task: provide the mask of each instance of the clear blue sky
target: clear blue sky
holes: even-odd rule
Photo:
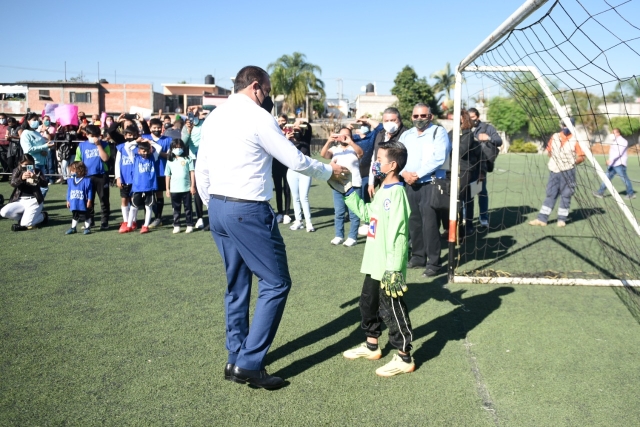
[[[74,1],[54,2],[37,0],[27,3],[13,1],[3,4],[3,28],[5,53],[0,60],[0,82],[6,83],[21,80],[55,80],[64,78],[64,63],[66,59],[67,77],[76,76],[81,70],[91,82],[98,79],[98,61],[101,77],[113,82],[117,72],[117,83],[154,83],[156,91],[161,91],[161,84],[185,80],[192,83],[203,82],[206,74],[214,75],[219,86],[230,88],[230,78],[244,65],[252,64],[265,67],[282,55],[298,51],[306,54],[308,61],[320,66],[328,97],[337,97],[339,77],[343,80],[344,96],[353,100],[367,82],[376,82],[378,93],[389,93],[396,75],[406,64],[413,66],[419,76],[428,76],[449,62],[454,66],[522,4],[523,0],[511,1],[500,0],[470,1],[452,0],[440,2],[420,0],[380,1],[254,1],[116,1],[97,3]],[[480,86],[470,81],[466,92],[475,92]],[[12,43],[15,49],[11,55],[6,50]],[[636,0],[634,17],[640,16]],[[490,95],[497,94],[498,88],[493,88]],[[588,3],[602,0],[583,0]]]

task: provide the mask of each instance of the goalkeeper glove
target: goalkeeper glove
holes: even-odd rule
[[[383,275],[381,282],[381,289],[384,289],[387,296],[391,296],[392,298],[396,298],[399,296],[403,296],[408,290],[403,274],[399,271],[391,271],[387,270]]]

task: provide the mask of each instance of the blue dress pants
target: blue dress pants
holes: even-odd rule
[[[218,199],[211,197],[208,203],[211,233],[221,255],[226,270],[227,284],[225,295],[226,347],[228,351],[228,362],[244,369],[255,370],[264,369],[264,360],[277,331],[284,309],[291,284],[287,261],[285,246],[277,224],[273,210],[267,202],[241,202]],[[253,275],[258,278],[258,296],[252,322],[249,328],[249,309]]]

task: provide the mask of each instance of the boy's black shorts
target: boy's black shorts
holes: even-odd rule
[[[138,209],[142,208],[144,206],[153,206],[156,202],[156,191],[149,191],[147,192],[133,192],[131,201],[133,206]]]
[[[120,190],[120,194],[121,198],[131,198],[131,194],[132,184],[123,184]]]
[[[87,221],[88,216],[87,215],[87,211],[73,210],[72,213],[72,218],[77,221]]]
[[[166,180],[164,176],[157,176],[157,191],[161,192],[159,191],[165,192],[166,190]]]

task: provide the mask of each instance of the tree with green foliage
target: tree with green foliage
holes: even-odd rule
[[[434,83],[433,88],[436,93],[443,92],[445,93],[446,99],[450,99],[450,93],[451,89],[455,87],[455,74],[451,72],[451,67],[448,61],[443,69],[433,73],[430,77],[435,80],[435,85]]]
[[[487,117],[489,122],[498,130],[503,131],[508,137],[513,135],[522,129],[528,122],[528,116],[521,106],[512,98],[499,97],[495,97],[489,100]]]
[[[395,85],[391,90],[392,94],[398,97],[398,101],[396,106],[400,112],[401,116],[406,127],[411,127],[411,117],[414,105],[418,103],[423,103],[429,106],[433,115],[437,117],[440,112],[433,90],[424,77],[420,78],[412,67],[407,65],[399,72],[394,81]]]
[[[295,52],[291,55],[283,55],[274,62],[268,65],[267,70],[270,74],[273,96],[280,95],[284,95],[285,99],[284,106],[284,111],[289,112],[293,112],[298,107],[305,106],[307,93],[311,91],[315,91],[319,93],[321,98],[325,98],[324,82],[317,77],[322,71],[320,67],[306,61],[306,55],[299,52]]]
[[[635,117],[622,116],[611,118],[610,126],[610,130],[616,128],[620,129],[621,135],[626,136],[632,136],[632,135],[640,132],[640,119]]]

